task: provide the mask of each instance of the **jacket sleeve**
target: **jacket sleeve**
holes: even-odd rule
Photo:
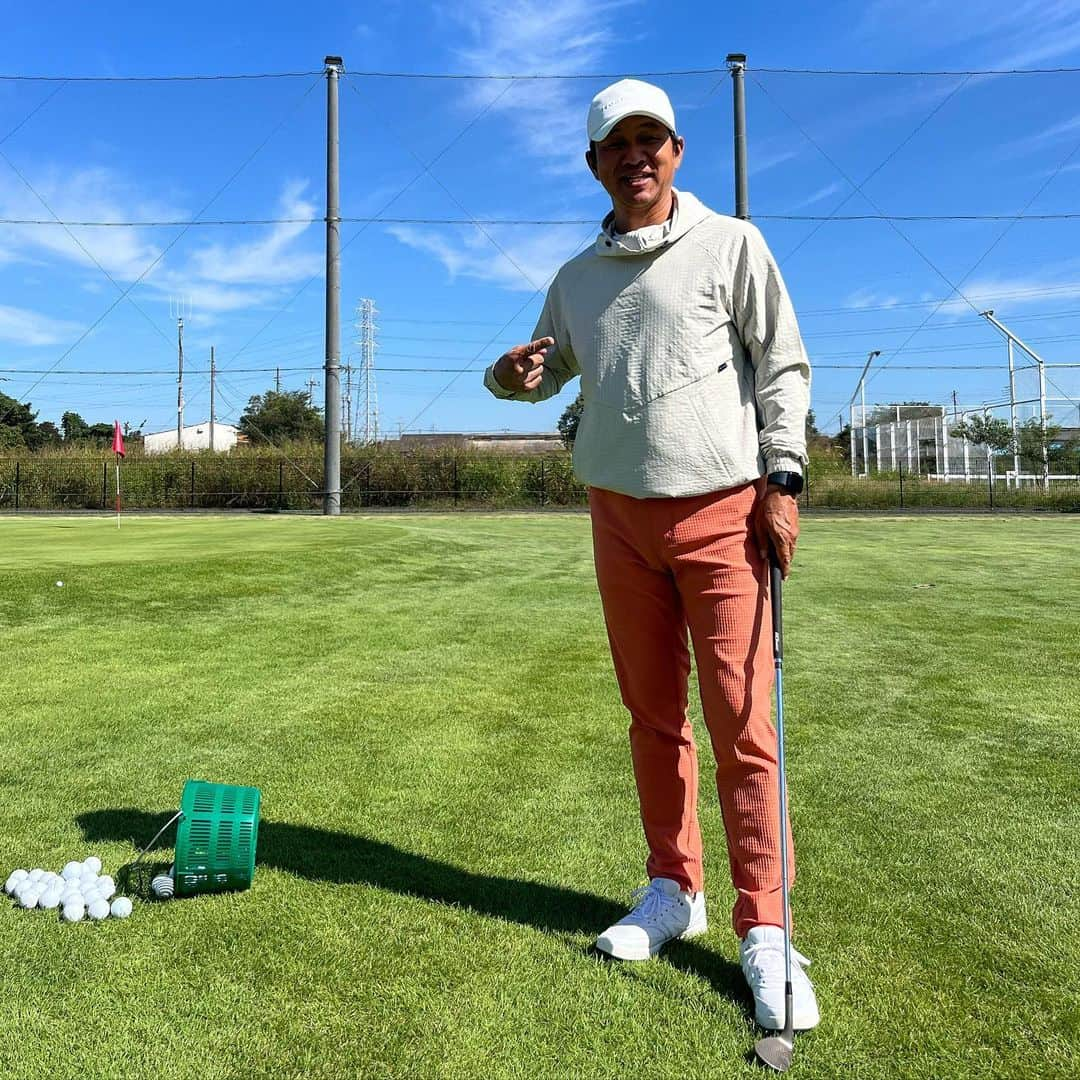
[[[558,394],[566,383],[580,372],[576,358],[569,344],[565,327],[558,317],[559,307],[555,294],[556,284],[552,284],[547,295],[543,309],[533,332],[531,341],[543,337],[553,337],[557,343],[548,349],[545,357],[543,374],[539,385],[531,391],[513,392],[502,387],[494,377],[494,363],[485,370],[484,385],[496,398],[537,403]]]
[[[807,459],[805,425],[809,404],[810,366],[790,298],[776,262],[759,230],[749,224],[738,254],[734,286],[735,321],[754,368],[760,449],[765,459],[767,472],[785,471],[802,472]]]

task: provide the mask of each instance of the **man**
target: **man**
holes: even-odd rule
[[[594,246],[562,266],[549,290],[532,342],[510,349],[485,373],[485,385],[496,397],[535,402],[547,399],[580,373],[584,406],[574,445],[575,472],[589,488],[597,578],[622,699],[631,714],[631,754],[647,845],[649,885],[638,892],[633,911],[597,938],[597,949],[622,960],[648,959],[670,940],[706,931],[697,800],[697,752],[687,718],[690,636],[697,664],[704,718],[712,743],[736,901],[732,918],[759,1024],[776,1029],[784,1024],[784,971],[775,730],[771,720],[771,618],[767,595],[768,547],[772,545],[787,576],[798,534],[797,493],[801,491],[810,372],[792,307],[775,262],[755,226],[716,213],[672,184],[685,152],[666,93],[640,80],[623,80],[598,93],[588,110],[586,163],[613,202]],[[793,953],[794,1026],[803,1030],[818,1023],[817,1003],[800,954]]]

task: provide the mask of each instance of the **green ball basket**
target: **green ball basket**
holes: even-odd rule
[[[219,784],[198,780],[188,780],[183,788],[175,848],[174,877],[177,896],[186,896],[247,889],[251,885],[254,874],[261,794],[258,788]]]

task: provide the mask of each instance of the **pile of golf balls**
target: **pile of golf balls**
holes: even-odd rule
[[[102,862],[93,855],[83,862],[69,861],[60,873],[46,871],[40,868],[14,870],[7,879],[4,888],[5,893],[13,898],[22,909],[59,910],[62,920],[74,923],[87,918],[98,921],[111,917],[125,919],[133,912],[130,898],[115,895],[117,886],[110,875],[101,875]]]

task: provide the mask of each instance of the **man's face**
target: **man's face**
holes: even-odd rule
[[[639,214],[665,199],[672,185],[675,172],[682,163],[683,139],[673,136],[662,123],[646,116],[630,116],[620,121],[603,141],[595,144],[595,158],[589,162],[590,167],[611,198],[615,206]]]

